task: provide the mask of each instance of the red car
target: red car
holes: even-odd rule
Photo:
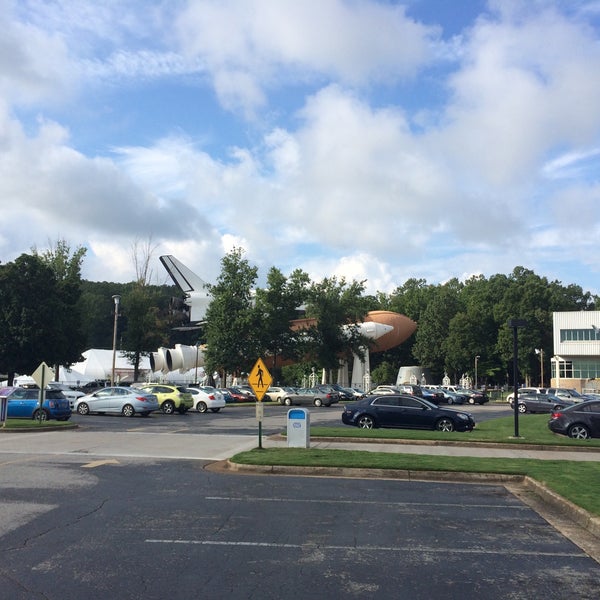
[[[246,391],[236,387],[230,387],[226,388],[230,395],[231,395],[235,402],[256,402],[257,400],[256,396]]]

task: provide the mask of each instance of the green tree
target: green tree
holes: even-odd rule
[[[254,308],[252,290],[257,277],[257,268],[250,265],[244,257],[242,248],[234,248],[221,260],[221,272],[215,284],[208,286],[212,299],[207,311],[205,331],[207,346],[205,353],[205,363],[207,372],[220,371],[237,375],[243,372],[248,372],[260,353],[261,342],[259,334],[260,323],[257,317],[257,312]]]
[[[168,341],[169,337],[167,332],[170,324],[167,311],[160,309],[161,292],[159,287],[151,285],[152,273],[150,266],[155,248],[149,239],[144,245],[136,241],[132,247],[132,259],[136,274],[136,280],[125,288],[120,305],[123,314],[122,329],[123,351],[134,368],[134,381],[138,381],[139,375],[139,366],[142,357],[147,355]]]
[[[365,281],[347,283],[344,278],[339,280],[335,277],[323,279],[320,283],[313,283],[310,289],[306,312],[307,317],[316,319],[315,324],[304,331],[305,351],[321,367],[327,369],[338,369],[341,359],[349,359],[352,354],[364,356],[364,347],[369,343],[361,334],[356,324],[362,322],[368,310],[368,302],[362,295]]]
[[[8,385],[12,385],[15,374],[31,374],[43,360],[52,365],[56,362],[54,343],[54,335],[57,328],[56,323],[59,307],[56,275],[52,268],[38,256],[23,254],[14,261],[0,266],[0,370],[8,374]]]
[[[82,292],[81,283],[81,267],[87,249],[80,246],[73,251],[65,240],[61,239],[54,243],[50,248],[39,255],[43,262],[51,268],[55,277],[56,285],[54,302],[55,306],[55,313],[53,323],[53,351],[51,360],[54,366],[56,381],[59,377],[59,365],[68,366],[81,360],[81,355],[85,348],[85,337],[82,327],[81,296]]]
[[[297,318],[299,309],[305,302],[308,296],[309,276],[300,269],[295,270],[287,279],[277,268],[271,267],[267,277],[267,285],[265,289],[256,289],[256,305],[257,319],[260,324],[258,331],[261,346],[264,350],[264,354],[269,355],[273,359],[272,375],[274,381],[279,381],[281,377],[281,370],[278,362],[288,359],[297,360],[301,354],[301,333],[290,328],[291,321]]]
[[[444,344],[448,336],[451,320],[461,308],[460,293],[463,286],[457,279],[453,279],[443,285],[437,286],[431,300],[424,311],[418,324],[413,352],[418,364],[429,369],[436,380],[441,380],[446,351]]]

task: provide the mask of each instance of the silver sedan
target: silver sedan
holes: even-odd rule
[[[74,405],[74,411],[81,415],[87,415],[91,413],[112,413],[130,417],[139,414],[142,416],[148,416],[151,412],[159,410],[159,404],[156,395],[134,388],[119,386],[114,387],[106,387],[85,396],[78,398]]]

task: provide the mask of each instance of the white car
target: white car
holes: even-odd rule
[[[222,393],[216,388],[209,386],[201,386],[199,387],[194,387],[186,388],[186,391],[192,394],[193,400],[193,406],[197,412],[205,413],[208,409],[216,413],[227,404]]]

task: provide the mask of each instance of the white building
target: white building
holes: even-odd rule
[[[570,312],[553,312],[553,347],[554,355],[551,359],[552,378],[551,387],[575,388],[579,391],[588,391],[600,389],[600,311],[574,311]]]

